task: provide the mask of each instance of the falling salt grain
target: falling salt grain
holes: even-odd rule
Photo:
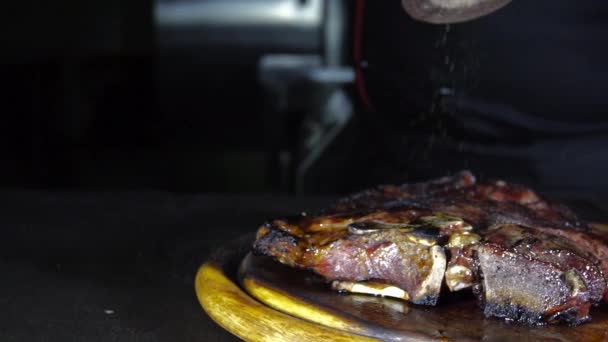
[[[114,310],[110,309],[106,309],[105,308],[104,313],[108,315],[112,315],[116,312]]]

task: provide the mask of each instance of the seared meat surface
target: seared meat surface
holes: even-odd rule
[[[533,323],[544,321],[552,322],[562,320],[575,323],[589,320],[589,308],[592,303],[599,303],[606,288],[606,281],[595,260],[584,257],[577,247],[563,239],[524,227],[509,224],[494,227],[487,232],[483,242],[476,248],[481,280],[477,291],[485,307],[485,314]]]
[[[577,325],[590,319],[590,307],[598,304],[607,292],[608,249],[602,240],[588,232],[588,226],[565,207],[547,202],[530,189],[501,181],[478,183],[469,171],[425,183],[382,186],[355,194],[344,199],[318,216],[301,215],[296,217],[269,221],[259,228],[253,250],[255,254],[271,256],[283,264],[313,271],[328,280],[336,290],[396,297],[418,304],[436,305],[442,291],[458,291],[471,288],[477,296],[486,315],[535,324],[563,322]]]

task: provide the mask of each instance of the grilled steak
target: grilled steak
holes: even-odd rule
[[[478,183],[469,171],[426,183],[381,186],[344,198],[318,216],[301,215],[296,217],[269,221],[259,228],[253,250],[255,254],[271,256],[283,264],[313,271],[327,279],[335,290],[397,297],[417,304],[436,305],[442,291],[473,289],[486,315],[535,324],[563,322],[577,324],[590,320],[589,307],[598,304],[607,293],[608,249],[602,240],[589,232],[589,227],[565,207],[548,202],[529,189],[501,181]]]
[[[487,232],[483,242],[476,249],[481,279],[478,292],[485,305],[485,314],[492,316],[503,317],[533,323],[545,321],[549,322],[562,320],[573,323],[581,322],[589,319],[589,308],[592,303],[599,303],[606,288],[606,282],[600,269],[595,263],[578,252],[578,248],[566,240],[524,227],[513,225],[500,225]]]

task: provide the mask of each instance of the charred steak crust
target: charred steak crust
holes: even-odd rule
[[[589,313],[590,303],[599,303],[606,288],[606,282],[601,271],[594,262],[574,252],[577,248],[564,240],[529,228],[512,225],[503,225],[493,228],[487,233],[484,240],[477,249],[477,258],[482,278],[480,283],[482,291],[481,295],[486,314],[531,323],[542,322],[563,321],[573,324],[581,323],[590,319]]]
[[[288,266],[310,270],[324,277],[336,290],[396,297],[416,304],[437,305],[443,286],[450,292],[473,288],[486,315],[531,324],[558,323],[579,324],[590,319],[590,307],[599,304],[604,295],[607,299],[608,249],[602,240],[588,233],[588,226],[566,207],[546,201],[530,189],[500,181],[477,183],[473,173],[463,171],[456,175],[424,183],[382,186],[358,193],[341,200],[318,216],[303,215],[266,222],[259,228],[253,250],[254,254],[270,256]]]
[[[453,176],[445,177],[427,182],[410,184],[404,184],[399,186],[393,185],[382,185],[375,188],[362,191],[351,195],[338,201],[335,205],[325,210],[324,214],[332,214],[350,212],[358,210],[367,210],[380,207],[385,207],[394,202],[398,202],[412,197],[427,196],[437,193],[440,193],[463,188],[474,184],[476,180],[474,175],[469,171],[463,171]]]

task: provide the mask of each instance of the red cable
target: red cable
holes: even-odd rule
[[[354,32],[353,55],[353,60],[356,79],[356,87],[359,97],[366,108],[370,111],[375,111],[375,110],[365,84],[364,76],[361,64],[363,60],[363,28],[365,5],[365,0],[356,0],[354,18]]]

